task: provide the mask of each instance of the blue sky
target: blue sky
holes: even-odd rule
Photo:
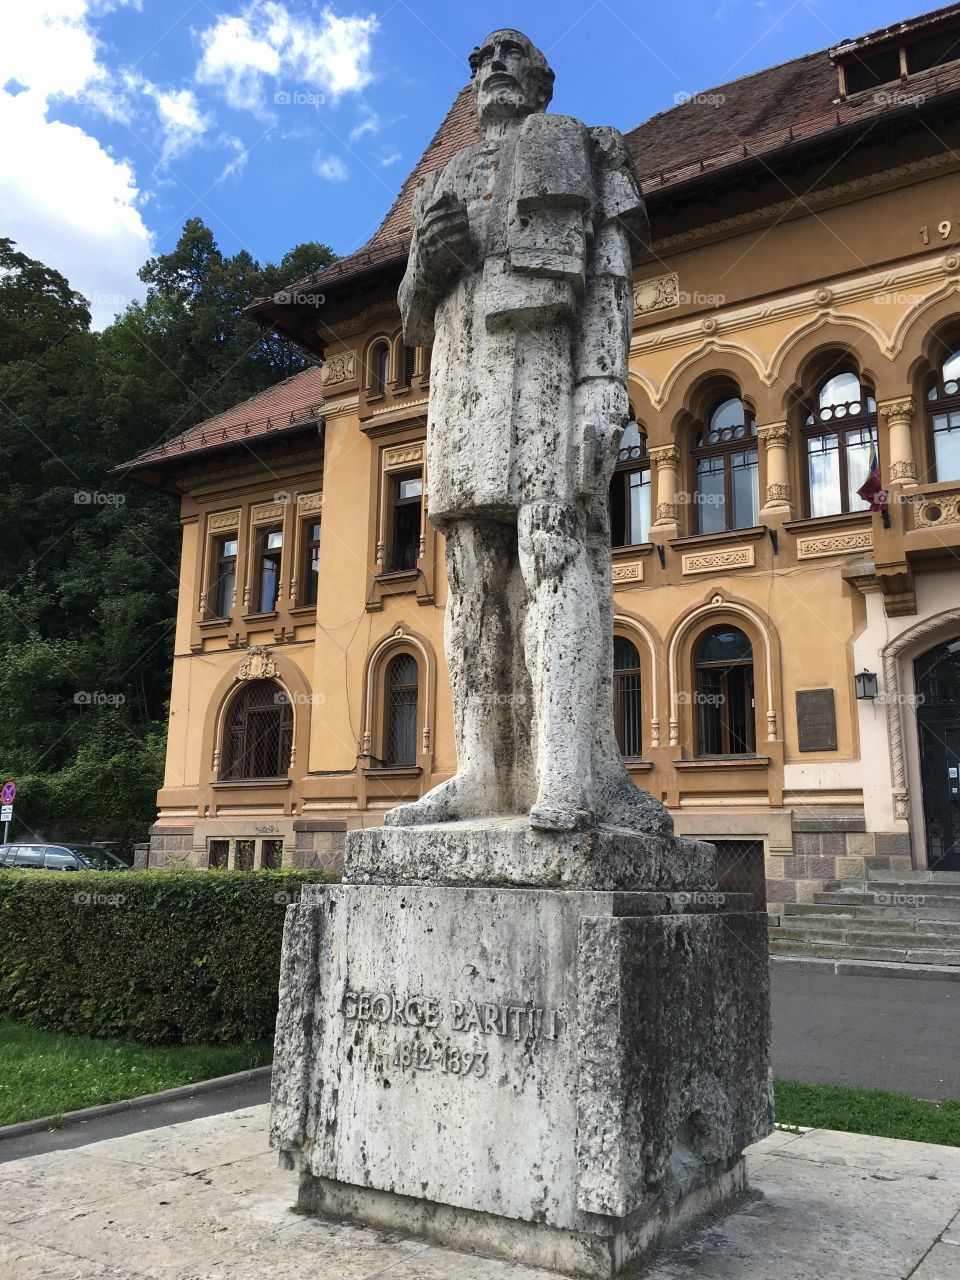
[[[650,4],[635,0],[489,0],[481,6],[453,0],[386,0],[381,5],[342,0],[326,6],[287,0],[7,0],[0,62],[0,233],[62,271],[92,300],[98,325],[142,292],[135,270],[148,255],[171,248],[186,217],[202,216],[228,253],[244,245],[259,260],[275,260],[299,240],[320,239],[345,255],[371,234],[468,74],[466,54],[492,27],[519,25],[546,51],[558,77],[552,109],[626,129],[675,103],[679,94],[696,92],[918,13],[909,0],[687,0]]]

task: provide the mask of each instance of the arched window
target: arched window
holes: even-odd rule
[[[400,653],[391,659],[386,670],[384,696],[385,717],[384,752],[386,766],[415,766],[417,761],[417,729],[419,682],[419,669],[415,658],[410,653]]]
[[[867,510],[870,506],[859,497],[857,491],[869,477],[871,447],[876,437],[876,403],[854,372],[847,371],[833,374],[822,383],[807,414],[803,428],[809,516],[816,517]]]
[[[714,404],[705,427],[695,435],[696,488],[697,526],[699,533],[713,533],[756,526],[759,517],[758,480],[758,452],[756,442],[756,424],[740,397],[727,397]]]
[[[610,502],[611,518],[611,542],[614,547],[629,546],[647,542],[649,538],[651,515],[651,474],[645,433],[634,419],[631,410],[631,419],[622,437],[616,468],[611,484]]]
[[[388,386],[390,358],[389,346],[383,342],[375,345],[371,351],[369,358],[369,396],[379,396],[384,394]]]
[[[956,349],[945,359],[927,392],[928,427],[931,437],[931,447],[937,481],[948,481],[960,479],[960,349]]]
[[[631,641],[621,636],[614,636],[614,713],[616,737],[622,754],[625,758],[640,758],[642,753],[641,704],[641,677],[639,652]]]
[[[694,653],[697,749],[700,756],[721,756],[751,754],[755,751],[755,722],[752,648],[748,637],[736,627],[721,625],[708,630],[698,640]]]
[[[289,769],[292,744],[293,718],[289,699],[282,687],[274,681],[255,680],[246,684],[235,697],[228,711],[223,740],[223,763],[221,775],[223,779],[252,779],[284,777]]]

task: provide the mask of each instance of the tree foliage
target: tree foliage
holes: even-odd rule
[[[13,838],[144,839],[160,784],[176,603],[179,527],[176,498],[146,489],[116,470],[140,452],[272,385],[305,366],[296,351],[266,336],[242,312],[247,303],[335,260],[329,248],[317,242],[295,246],[279,264],[259,265],[245,249],[226,257],[201,219],[190,219],[173,251],[150,259],[139,272],[147,294],[100,333],[91,331],[89,306],[61,274],[17,251],[12,240],[0,238],[0,686],[0,773],[19,782]]]

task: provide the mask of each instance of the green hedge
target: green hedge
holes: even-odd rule
[[[0,871],[0,1012],[41,1029],[136,1040],[146,1044],[252,1041],[273,1035],[285,905],[296,899],[304,884],[329,880],[320,872],[292,870],[252,872],[182,870],[80,873]]]

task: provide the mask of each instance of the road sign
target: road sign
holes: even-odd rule
[[[7,806],[12,805],[16,797],[17,792],[15,783],[12,781],[8,781],[0,789],[0,804]]]
[[[0,821],[5,823],[11,821],[13,816],[13,805],[3,805],[0,809]]]

